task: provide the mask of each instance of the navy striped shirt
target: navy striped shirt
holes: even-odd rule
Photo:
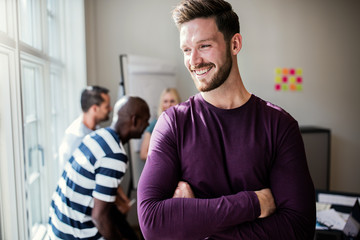
[[[53,195],[50,210],[48,233],[51,239],[101,239],[102,237],[93,223],[91,217],[91,212],[94,205],[94,198],[108,202],[115,202],[117,189],[122,179],[127,167],[127,156],[118,136],[115,131],[109,128],[104,128],[93,132],[86,136],[80,145],[75,151],[65,166],[62,176],[59,181],[56,190]]]

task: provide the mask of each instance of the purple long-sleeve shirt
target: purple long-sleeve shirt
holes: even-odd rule
[[[217,108],[206,102],[198,93],[186,102],[168,110],[161,115],[152,135],[148,157],[138,185],[138,214],[141,229],[146,239],[209,239],[313,239],[315,227],[315,197],[313,184],[308,170],[303,142],[297,122],[285,111],[253,95],[248,102],[239,108],[227,110]],[[260,206],[255,191],[270,187],[278,210],[269,217],[259,220]],[[196,198],[185,199],[172,197],[180,179],[189,182]]]

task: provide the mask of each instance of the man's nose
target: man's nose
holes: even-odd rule
[[[198,50],[195,49],[191,52],[190,59],[189,63],[191,67],[194,67],[200,64],[202,60],[202,59]]]

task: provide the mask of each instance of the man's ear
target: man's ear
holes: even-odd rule
[[[136,127],[138,122],[138,119],[136,115],[132,115],[131,118],[131,122],[133,127]]]
[[[93,104],[89,109],[89,111],[96,113],[98,109],[98,106],[95,104]]]
[[[232,55],[237,55],[241,49],[242,47],[242,37],[240,33],[237,33],[232,37],[231,42],[231,51]]]

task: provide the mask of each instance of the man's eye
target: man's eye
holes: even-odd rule
[[[212,45],[201,45],[201,48],[207,48],[211,46]]]
[[[189,49],[183,49],[183,53],[188,53],[192,50]]]

